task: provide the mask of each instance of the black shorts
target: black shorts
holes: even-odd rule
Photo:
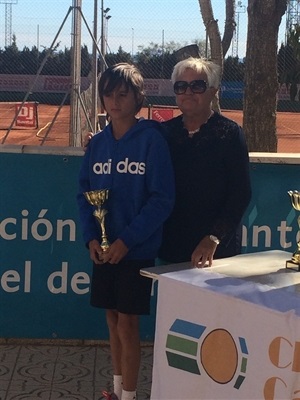
[[[107,309],[114,309],[119,312],[127,314],[144,315],[150,314],[150,306],[152,279],[147,278],[140,275],[140,269],[154,266],[155,260],[123,260],[118,264],[111,264],[107,263],[102,265],[93,265],[93,271],[91,285],[91,306]]]

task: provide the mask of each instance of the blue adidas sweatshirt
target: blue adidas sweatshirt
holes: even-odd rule
[[[139,120],[121,139],[117,140],[113,137],[111,124],[91,139],[83,160],[79,176],[79,191],[77,199],[83,236],[86,246],[93,239],[101,240],[100,226],[93,214],[95,207],[91,206],[82,194],[92,190],[109,189],[109,195],[104,207],[108,212],[105,216],[106,233],[111,243],[117,239],[121,239],[129,249],[125,259],[150,259],[156,257],[161,241],[163,223],[172,211],[175,195],[173,170],[167,143],[162,135],[159,123],[149,120]]]

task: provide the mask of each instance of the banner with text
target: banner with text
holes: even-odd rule
[[[24,154],[0,152],[1,185],[0,200],[0,337],[107,339],[108,335],[103,311],[92,308],[89,304],[91,263],[88,252],[83,243],[78,218],[76,199],[78,174],[82,158],[81,155]],[[287,190],[300,189],[299,176],[300,166],[295,165],[251,163],[253,198],[244,218],[243,237],[243,252],[253,252],[274,249],[293,251],[296,247],[298,232],[297,218],[299,213],[293,210]],[[156,296],[154,296],[151,317],[142,317],[141,330],[143,340],[152,340],[154,336],[154,328]]]

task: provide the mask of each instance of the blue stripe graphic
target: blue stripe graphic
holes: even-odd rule
[[[172,326],[171,325],[170,331],[182,334],[187,335],[194,338],[200,338],[204,331],[205,331],[206,327],[201,325],[196,324],[186,321],[180,319],[176,319]]]
[[[246,343],[245,338],[239,337],[239,339],[241,350],[243,354],[248,354],[248,351]]]

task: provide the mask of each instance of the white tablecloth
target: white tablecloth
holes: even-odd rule
[[[151,396],[151,400],[200,399],[269,399],[300,399],[300,273],[285,269],[285,261],[291,257],[290,253],[279,251],[268,251],[229,258],[215,261],[213,267],[200,270],[190,268],[188,263],[142,270],[143,275],[159,278],[156,329],[154,351],[153,381]]]

